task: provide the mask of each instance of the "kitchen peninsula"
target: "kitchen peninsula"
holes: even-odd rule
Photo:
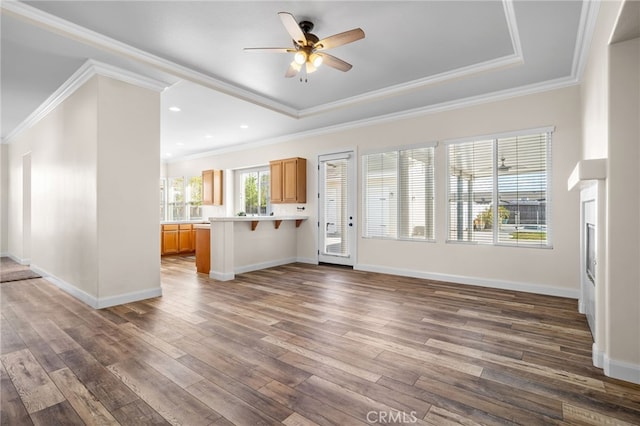
[[[210,266],[209,277],[219,280],[225,281],[234,279],[236,273],[241,273],[280,265],[295,262],[297,257],[297,229],[309,216],[290,215],[292,216],[246,216],[210,217]]]

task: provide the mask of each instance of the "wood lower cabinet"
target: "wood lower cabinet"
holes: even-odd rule
[[[193,230],[193,224],[179,224],[179,253],[184,253],[193,252],[195,249],[195,243],[192,236]]]
[[[201,228],[199,227],[195,229],[196,237],[195,241],[196,259],[196,266],[197,272],[209,274],[210,270],[210,228]]]
[[[161,236],[161,254],[174,254],[179,253],[179,225],[162,225]]]
[[[296,157],[294,158],[285,159],[270,162],[270,193],[271,203],[306,203],[306,159]]]
[[[195,249],[195,242],[193,226],[192,224],[163,224],[161,227],[161,254],[164,255],[168,254],[189,253],[193,252]]]

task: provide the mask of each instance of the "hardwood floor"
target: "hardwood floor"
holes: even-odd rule
[[[162,260],[163,297],[102,310],[93,310],[42,279],[1,284],[1,424],[66,424],[307,425],[417,424],[640,425],[640,386],[608,378],[591,364],[591,338],[584,317],[578,313],[575,300],[360,272],[338,267],[295,264],[239,275],[234,282],[217,282],[197,273],[192,260],[171,256]]]

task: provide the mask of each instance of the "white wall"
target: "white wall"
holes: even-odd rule
[[[606,158],[608,143],[608,69],[607,64],[609,55],[607,46],[621,6],[621,1],[606,1],[600,3],[597,21],[594,31],[581,85],[581,109],[583,133],[582,146],[582,159]]]
[[[160,286],[160,243],[158,205],[160,200],[158,186],[160,171],[160,97],[159,93],[101,76],[98,79],[98,144],[97,159],[98,265],[99,299],[157,288]]]
[[[32,178],[31,265],[40,270],[47,271],[66,283],[72,283],[80,291],[93,295],[97,294],[96,181],[95,171],[96,165],[97,81],[93,78],[38,123],[15,138],[10,146],[12,168],[11,181],[12,190],[10,204],[12,209],[22,208],[22,155],[31,151]],[[10,229],[22,237],[22,210],[19,215],[10,214]],[[24,254],[24,248],[21,241],[10,239],[10,252]]]
[[[636,39],[610,45],[610,39],[616,28],[621,13],[626,12],[622,1],[601,2],[597,23],[581,88],[581,111],[583,127],[583,159],[608,158],[605,213],[606,229],[598,233],[605,238],[604,250],[605,262],[598,265],[601,269],[604,265],[603,279],[596,284],[597,331],[594,346],[594,363],[605,371],[609,376],[640,383],[640,264],[640,175],[638,167],[640,156],[640,42]]]
[[[266,146],[259,146],[234,152],[220,152],[207,157],[171,162],[167,166],[168,177],[197,174],[205,169],[216,168],[230,169],[267,164],[269,160],[298,156],[308,159],[306,214],[313,216],[297,230],[297,257],[313,261],[317,260],[317,166],[317,155],[355,148],[358,153],[358,170],[361,154],[371,149],[383,148],[548,126],[557,127],[553,137],[552,197],[553,201],[552,223],[554,228],[553,249],[515,248],[446,244],[446,190],[445,150],[442,145],[437,148],[437,180],[436,243],[405,242],[358,238],[357,268],[374,269],[410,275],[431,276],[463,282],[518,288],[526,290],[577,297],[579,282],[577,267],[579,247],[578,226],[574,213],[578,205],[578,195],[566,191],[566,180],[575,164],[579,160],[581,135],[578,86],[445,112],[347,130]],[[361,194],[361,177],[358,171],[359,193]],[[226,202],[232,202],[233,197],[226,193]],[[290,205],[287,212],[295,211],[295,205]],[[363,218],[359,207],[358,218]]]
[[[9,183],[8,254],[20,259],[24,258],[22,168],[24,154],[31,152],[32,209],[31,222],[31,266],[64,289],[92,306],[99,307],[160,295],[159,260],[158,178],[160,174],[159,137],[160,102],[159,93],[100,76],[93,76],[38,122],[14,138],[9,146]]]
[[[7,221],[8,215],[8,192],[9,188],[8,157],[8,144],[0,144],[0,255],[3,256],[8,254],[8,225]]]
[[[609,359],[609,365],[605,364],[605,373],[629,380],[626,374],[633,374],[636,383],[640,383],[640,227],[638,220],[640,213],[640,171],[638,160],[640,156],[640,133],[639,129],[640,111],[640,38],[613,44],[609,47],[609,130],[608,151],[609,165],[607,181],[608,204],[607,209],[608,224],[607,237],[607,330],[606,355]],[[627,369],[626,364],[634,367]]]

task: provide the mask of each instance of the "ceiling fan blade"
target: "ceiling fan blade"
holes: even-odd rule
[[[280,12],[278,13],[285,28],[294,41],[298,44],[302,46],[307,46],[307,40],[305,35],[295,18],[292,14],[285,12]]]
[[[297,51],[295,49],[287,48],[244,48],[243,50],[247,52],[268,53],[293,53]]]
[[[326,38],[320,40],[313,46],[317,50],[324,50],[333,48],[356,41],[361,39],[365,37],[365,34],[363,30],[359,28],[351,30],[330,36]]]
[[[301,66],[294,61],[292,61],[288,69],[285,74],[286,79],[287,78],[291,78],[297,75],[300,70],[301,70]]]
[[[336,57],[326,53],[318,52],[317,54],[323,58],[322,64],[326,65],[344,72],[349,71],[352,67],[352,65]]]

